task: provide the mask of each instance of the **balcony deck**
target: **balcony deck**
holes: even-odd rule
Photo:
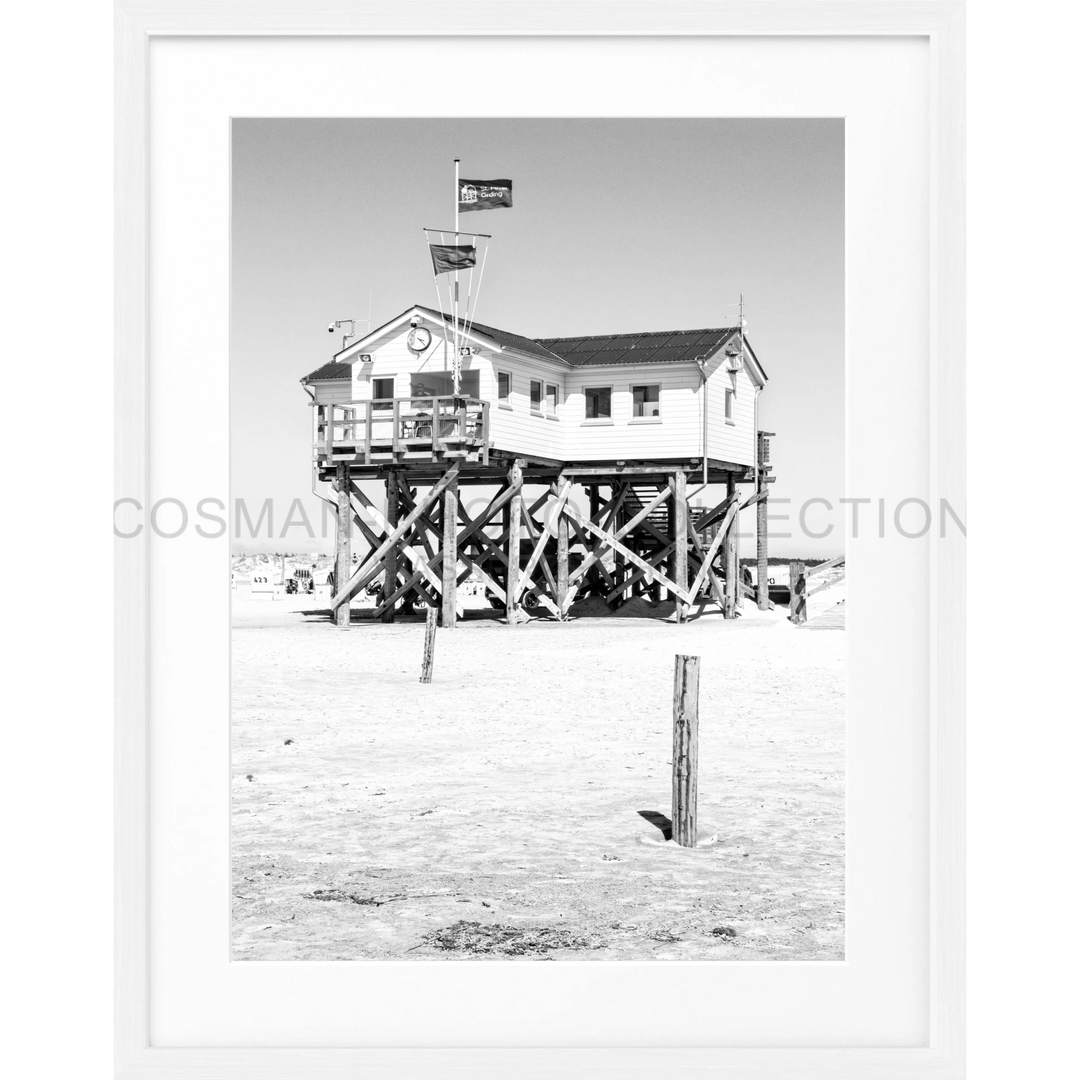
[[[316,404],[313,410],[313,458],[319,466],[325,468],[344,462],[352,465],[377,466],[389,464],[462,461],[487,466],[489,454],[490,408],[489,402],[474,398],[429,396],[386,399],[348,404]]]

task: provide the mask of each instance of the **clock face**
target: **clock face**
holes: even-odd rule
[[[431,334],[429,330],[423,327],[417,327],[412,329],[407,339],[407,343],[410,349],[417,352],[422,352],[431,344]]]

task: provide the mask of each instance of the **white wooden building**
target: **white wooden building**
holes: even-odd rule
[[[463,349],[460,396],[454,403],[451,364],[454,337],[450,318],[417,304],[343,349],[301,381],[317,406],[314,441],[326,465],[345,457],[366,465],[430,458],[431,452],[486,463],[490,454],[554,463],[645,461],[652,463],[707,462],[712,469],[755,466],[758,398],[767,381],[763,368],[739,327],[534,339],[480,324],[471,324],[458,343]]]

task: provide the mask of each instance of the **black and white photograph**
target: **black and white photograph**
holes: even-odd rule
[[[233,960],[599,960],[836,961],[845,959],[845,568],[843,530],[828,518],[844,493],[844,120],[607,119],[234,119],[232,123],[231,484],[238,517],[232,556],[232,956]]]

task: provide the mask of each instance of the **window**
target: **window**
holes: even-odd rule
[[[497,372],[498,394],[498,401],[499,405],[507,408],[511,408],[512,377],[511,373],[503,372]]]
[[[448,397],[453,395],[453,376],[451,372],[425,372],[410,375],[410,396],[416,398],[428,396]],[[460,380],[460,389],[462,397],[479,398],[479,370],[462,370]]]
[[[585,388],[585,418],[588,420],[611,419],[611,400],[612,392],[611,387],[595,387],[593,388]]]
[[[632,386],[632,393],[633,405],[632,418],[660,418],[660,388],[659,383],[641,386]]]
[[[392,409],[392,402],[395,392],[395,381],[393,377],[372,379],[372,397],[376,404],[372,407],[377,410],[385,410]]]
[[[734,424],[734,418],[733,414],[735,393],[732,389],[725,389],[724,408],[725,419],[727,423]]]
[[[546,399],[546,411],[548,418],[557,419],[558,394],[558,386],[551,384],[547,384],[545,397]]]
[[[530,403],[531,411],[540,414],[543,395],[543,389],[541,381],[530,381]]]

